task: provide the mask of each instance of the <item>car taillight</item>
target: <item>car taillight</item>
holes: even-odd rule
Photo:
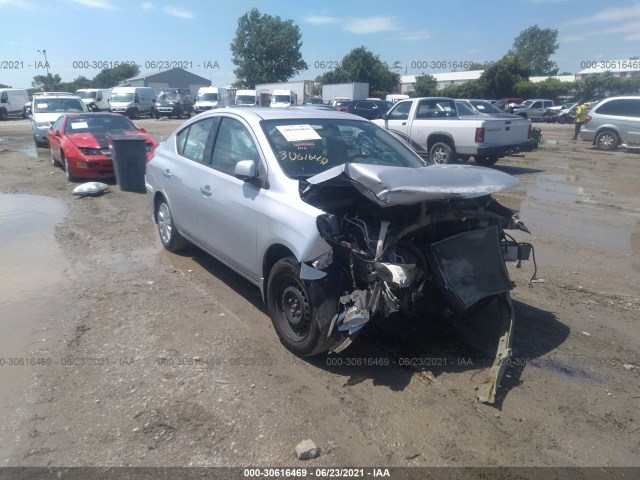
[[[476,128],[475,135],[475,141],[476,143],[480,143],[484,142],[485,132],[485,128],[483,127],[478,127],[480,128]]]
[[[585,118],[583,125],[589,123],[592,119],[592,117],[588,115]]]

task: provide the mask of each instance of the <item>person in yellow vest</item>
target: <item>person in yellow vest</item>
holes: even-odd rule
[[[587,108],[584,103],[583,99],[578,99],[578,107],[576,111],[575,124],[574,134],[573,141],[576,141],[579,133],[584,122],[586,118],[587,112]]]

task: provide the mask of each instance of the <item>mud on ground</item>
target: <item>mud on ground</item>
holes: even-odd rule
[[[70,194],[74,187],[50,161],[47,149],[34,149],[27,121],[0,122],[0,206],[7,204],[8,195],[37,195],[62,207],[55,229],[31,245],[10,233],[2,236],[6,263],[3,283],[21,291],[16,297],[0,293],[3,329],[16,336],[7,346],[13,358],[50,359],[33,365],[0,365],[3,384],[11,387],[1,404],[0,466],[422,466],[639,466],[640,212],[638,153],[594,151],[589,144],[570,142],[572,125],[541,125],[545,141],[537,151],[501,160],[496,167],[520,178],[521,184],[497,196],[502,203],[518,209],[533,235],[518,237],[534,243],[539,281],[529,286],[533,264],[508,265],[517,287],[513,292],[516,312],[513,358],[494,406],[476,403],[474,387],[482,382],[496,349],[490,309],[460,324],[414,324],[401,320],[370,329],[342,354],[303,360],[290,355],[278,342],[257,289],[195,247],[177,256],[161,249],[146,195],[120,191],[117,186],[100,198],[79,198]],[[302,463],[295,458],[294,445],[310,437],[320,449],[320,457]],[[166,136],[180,123],[172,120],[140,120],[153,137]],[[35,254],[51,245],[53,250],[41,259]]]

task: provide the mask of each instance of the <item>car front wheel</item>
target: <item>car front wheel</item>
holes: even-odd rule
[[[76,181],[76,177],[74,176],[68,161],[65,156],[63,151],[61,149],[60,153],[60,157],[62,165],[64,169],[66,178],[69,182],[73,182]]]
[[[598,149],[607,151],[611,151],[616,149],[618,145],[619,141],[618,136],[613,132],[609,131],[605,131],[598,134],[595,139],[595,142]]]
[[[338,311],[338,299],[328,294],[325,283],[321,281],[303,281],[300,277],[300,265],[294,257],[287,257],[278,261],[271,270],[268,281],[267,292],[267,298],[269,313],[276,331],[283,345],[293,353],[299,356],[310,356],[322,353],[336,346],[337,340],[328,336],[330,325],[334,316]]]
[[[188,243],[180,234],[175,227],[169,207],[165,199],[161,199],[157,204],[155,216],[161,242],[166,249],[170,251],[178,251],[185,248],[188,244]]]

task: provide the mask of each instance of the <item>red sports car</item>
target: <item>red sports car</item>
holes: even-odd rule
[[[147,162],[157,146],[157,142],[148,135],[145,130],[137,127],[128,119],[120,114],[110,113],[82,113],[78,114],[65,114],[59,117],[50,129],[47,135],[53,164],[62,166],[69,181],[73,181],[79,178],[100,179],[114,178],[115,175],[108,142],[107,134],[139,135],[145,138]]]

